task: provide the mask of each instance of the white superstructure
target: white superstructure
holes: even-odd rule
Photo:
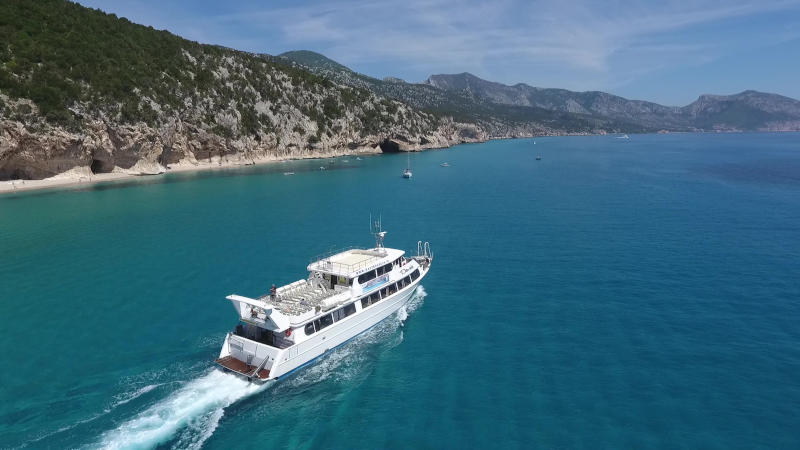
[[[319,357],[380,322],[406,304],[430,268],[433,257],[428,243],[418,242],[417,256],[405,257],[404,251],[382,247],[385,232],[378,230],[376,234],[376,247],[369,249],[350,249],[317,258],[308,265],[309,277],[278,288],[273,288],[270,293],[257,298],[250,298],[237,295],[228,296],[239,316],[240,322],[225,338],[217,363],[226,369],[259,382],[279,378]]]

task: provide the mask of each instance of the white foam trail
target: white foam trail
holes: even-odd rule
[[[60,433],[67,431],[76,427],[93,421],[111,412],[117,407],[125,404],[158,387],[163,385],[164,383],[149,385],[139,389],[132,393],[119,395],[115,398],[122,398],[116,401],[104,409],[102,413],[96,414],[85,419],[81,419],[74,423],[60,428],[56,430],[37,437],[22,445],[20,448],[30,445]]]
[[[219,370],[214,369],[207,374],[190,382],[163,400],[153,405],[135,417],[120,425],[117,429],[104,433],[94,447],[117,449],[129,449],[152,448],[173,438],[179,430],[188,425],[197,425],[197,420],[205,416],[211,419],[213,425],[207,435],[213,432],[222,414],[223,409],[238,400],[263,390],[268,385],[258,385]],[[207,437],[197,442],[199,447]]]
[[[398,311],[397,313],[397,317],[400,322],[400,326],[402,326],[405,321],[408,317],[406,306],[402,306]]]
[[[109,412],[115,408],[119,406],[123,405],[145,394],[162,385],[163,384],[152,384],[141,388],[132,393],[128,394],[124,394],[121,399],[116,401],[105,410],[105,412]]]

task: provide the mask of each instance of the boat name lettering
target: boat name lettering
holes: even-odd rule
[[[389,278],[389,274],[386,274],[372,280],[365,285],[363,289],[366,290],[370,289],[386,282],[388,282]]]

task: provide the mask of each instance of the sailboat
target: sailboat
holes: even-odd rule
[[[412,172],[410,168],[410,152],[407,152],[407,167],[403,172],[402,176],[408,179],[412,178]]]

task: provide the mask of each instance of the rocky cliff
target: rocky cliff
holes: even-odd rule
[[[62,0],[23,1],[9,0],[0,4],[0,41],[8,44],[0,49],[0,179],[38,179],[65,173],[77,174],[119,172],[143,174],[163,172],[170,164],[189,165],[204,161],[234,160],[244,163],[267,159],[298,158],[360,152],[417,150],[487,139],[486,133],[474,124],[459,124],[448,117],[421,111],[401,102],[382,98],[367,89],[340,85],[268,57],[196,43]]]

